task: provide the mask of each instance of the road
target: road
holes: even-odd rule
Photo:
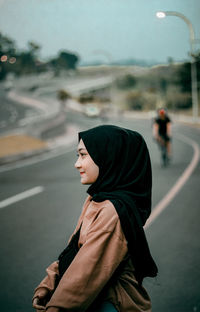
[[[74,168],[76,155],[75,146],[51,158],[42,161],[36,160],[28,164],[22,164],[17,168],[9,168],[9,170],[0,171],[1,189],[0,196],[0,219],[0,246],[1,250],[0,267],[0,277],[1,283],[0,302],[1,312],[32,312],[31,301],[33,290],[44,276],[46,267],[55,259],[64,246],[75,225],[85,198],[87,187],[81,185],[79,175]],[[144,284],[152,298],[153,312],[179,312],[200,311],[200,283],[199,204],[200,181],[199,168],[199,162],[197,167],[181,188],[167,204],[164,210],[149,226],[146,231],[150,247],[159,269],[159,276],[155,279],[146,279]],[[180,125],[173,125],[173,159],[171,165],[166,169],[161,168],[158,149],[151,137],[151,120],[134,120],[123,119],[109,122],[136,130],[143,134],[149,148],[152,161],[153,179],[153,210],[176,183],[191,162],[195,153],[192,142],[200,146],[199,130]],[[90,119],[70,112],[67,119],[78,124],[82,130],[100,123],[99,119]],[[28,190],[33,193],[27,194],[23,192]],[[12,198],[18,194],[23,196]]]
[[[9,131],[18,127],[18,123],[21,119],[36,115],[37,111],[32,107],[28,107],[24,105],[18,103],[6,97],[6,93],[3,88],[4,87],[0,86],[0,135],[1,135],[5,132]]]

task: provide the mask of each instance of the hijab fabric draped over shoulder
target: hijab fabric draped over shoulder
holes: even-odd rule
[[[79,140],[82,139],[91,157],[99,168],[99,175],[96,181],[89,187],[87,191],[92,197],[92,201],[100,202],[107,199],[112,202],[118,214],[124,234],[127,240],[129,253],[135,268],[136,277],[140,283],[144,277],[148,276],[153,277],[157,275],[157,267],[150,253],[148,245],[143,228],[144,225],[151,212],[151,199],[152,177],[150,157],[146,143],[143,138],[138,132],[112,125],[102,125],[79,133]]]

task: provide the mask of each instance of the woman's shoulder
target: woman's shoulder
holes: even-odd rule
[[[109,200],[104,200],[106,201],[99,202],[91,201],[91,202],[88,208],[89,208],[86,214],[86,217],[92,218],[93,227],[97,230],[98,227],[101,231],[108,231],[112,232],[116,229],[120,227],[120,223],[118,215],[114,206]]]
[[[101,202],[96,202],[92,200],[91,203],[91,207],[96,210],[98,214],[102,214],[101,215],[106,217],[107,218],[113,217],[113,216],[117,219],[118,219],[118,215],[114,206],[110,200],[105,200]]]

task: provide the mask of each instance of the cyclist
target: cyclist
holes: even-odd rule
[[[153,136],[159,144],[165,144],[167,152],[168,160],[170,160],[171,156],[171,121],[167,114],[167,111],[163,108],[159,109],[158,109],[157,113],[157,117],[154,119],[153,128]]]

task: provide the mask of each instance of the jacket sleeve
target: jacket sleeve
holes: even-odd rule
[[[118,216],[114,214],[109,215],[104,209],[100,212],[98,216],[90,226],[84,243],[78,253],[65,273],[46,307],[48,311],[54,311],[53,308],[62,308],[68,311],[78,311],[85,312],[92,302],[93,302],[110,278],[127,253],[127,246],[126,241],[122,232],[120,222]]]
[[[55,287],[55,283],[56,277],[59,273],[58,270],[58,261],[54,261],[46,270],[47,274],[46,276],[41,282],[35,290],[33,298],[38,297],[43,298],[50,295],[54,291]]]

